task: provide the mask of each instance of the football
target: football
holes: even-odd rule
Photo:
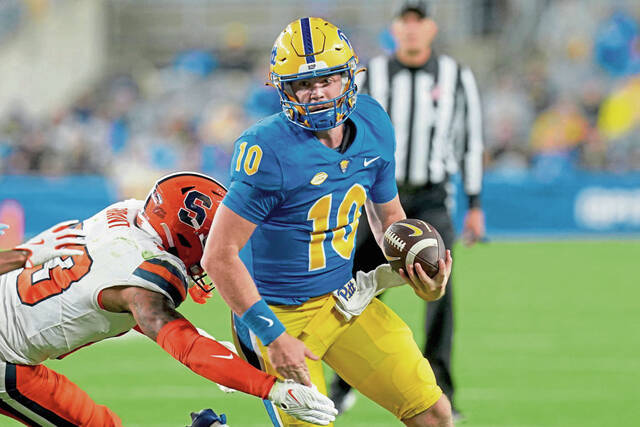
[[[419,262],[429,277],[433,277],[439,272],[438,259],[445,259],[446,249],[443,241],[438,231],[433,226],[426,222],[418,219],[404,219],[394,223],[385,231],[383,242],[384,254],[393,270],[397,272],[401,268],[407,271],[407,266]]]

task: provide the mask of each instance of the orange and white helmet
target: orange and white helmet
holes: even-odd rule
[[[280,97],[282,108],[289,120],[299,126],[314,131],[333,128],[343,123],[355,108],[357,88],[354,79],[358,58],[347,37],[339,28],[324,19],[315,17],[305,17],[292,22],[284,29],[275,42],[271,53],[269,78],[271,83],[277,90]],[[342,94],[331,100],[313,103],[302,103],[297,100],[288,86],[293,81],[331,75],[340,73],[343,78]],[[331,106],[318,111],[313,111],[312,106],[331,104]]]
[[[205,243],[215,214],[227,191],[225,187],[214,179],[205,175],[193,172],[180,172],[165,176],[157,181],[148,196],[140,216],[149,223],[161,238],[163,247],[169,252],[181,259],[186,267],[187,271],[196,284],[203,288],[209,288],[203,284],[206,274],[200,265]]]

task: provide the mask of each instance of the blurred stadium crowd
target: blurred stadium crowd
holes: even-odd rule
[[[435,2],[434,16],[441,29],[436,47],[466,61],[476,73],[483,98],[487,169],[509,173],[537,171],[543,174],[569,173],[576,169],[619,172],[640,171],[640,2],[559,0],[555,1],[474,0],[467,14],[473,15],[473,26],[461,33],[447,24],[444,2]],[[160,60],[151,57],[144,72],[114,66],[61,109],[49,114],[34,115],[24,108],[29,99],[14,100],[0,117],[0,174],[100,174],[117,179],[126,173],[128,180],[121,182],[125,194],[136,196],[147,184],[163,172],[184,169],[200,170],[225,181],[232,144],[243,129],[261,117],[280,111],[276,92],[265,85],[267,61],[272,40],[262,40],[258,50],[252,41],[246,24],[236,21],[225,26],[225,38],[214,48],[187,46]],[[387,22],[379,22],[378,38],[365,42],[359,26],[340,21],[339,11],[325,6],[335,22],[345,27],[356,41],[362,62],[383,50],[394,49]],[[0,25],[0,47],[21,29],[20,22],[29,21],[34,2],[15,1],[0,9],[0,21],[13,25]],[[118,19],[131,2],[107,2],[107,25]]]

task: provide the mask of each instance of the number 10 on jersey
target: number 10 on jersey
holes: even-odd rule
[[[308,211],[307,219],[311,221],[313,230],[310,234],[309,253],[309,271],[321,269],[326,267],[326,259],[324,242],[329,232],[333,233],[332,242],[332,248],[338,255],[345,259],[350,259],[354,247],[356,231],[361,213],[361,209],[367,198],[365,189],[359,184],[354,184],[346,193],[338,208],[335,229],[330,229],[330,217],[333,194],[328,194],[318,199]],[[349,224],[349,216],[355,206],[353,221]]]
[[[247,146],[247,142],[242,142],[239,146],[239,152],[237,158],[235,170],[240,171],[242,166],[244,168],[244,172],[249,176],[255,174],[258,170],[262,157],[262,150],[259,145],[253,145],[248,149],[245,158],[245,151]]]

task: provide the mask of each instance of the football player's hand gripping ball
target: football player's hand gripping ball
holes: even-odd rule
[[[321,425],[327,425],[334,421],[338,412],[335,407],[333,401],[319,392],[315,386],[310,387],[297,383],[288,379],[283,381],[279,380],[275,382],[267,397],[282,410],[288,414],[293,416],[303,421]]]
[[[424,271],[421,264],[416,264],[417,267],[410,265],[407,271],[401,270],[400,275],[411,284],[416,294],[425,301],[434,301],[442,297],[444,294],[449,277],[451,273],[452,265],[451,251],[447,249],[445,260],[441,259],[438,260],[439,269],[437,274],[432,278]]]
[[[69,228],[78,224],[79,220],[71,220],[57,224],[50,228],[42,232],[26,242],[14,248],[16,250],[21,250],[29,253],[25,266],[29,268],[42,264],[56,257],[82,255],[84,252],[80,250],[71,248],[71,247],[85,244],[86,233],[83,229]]]

